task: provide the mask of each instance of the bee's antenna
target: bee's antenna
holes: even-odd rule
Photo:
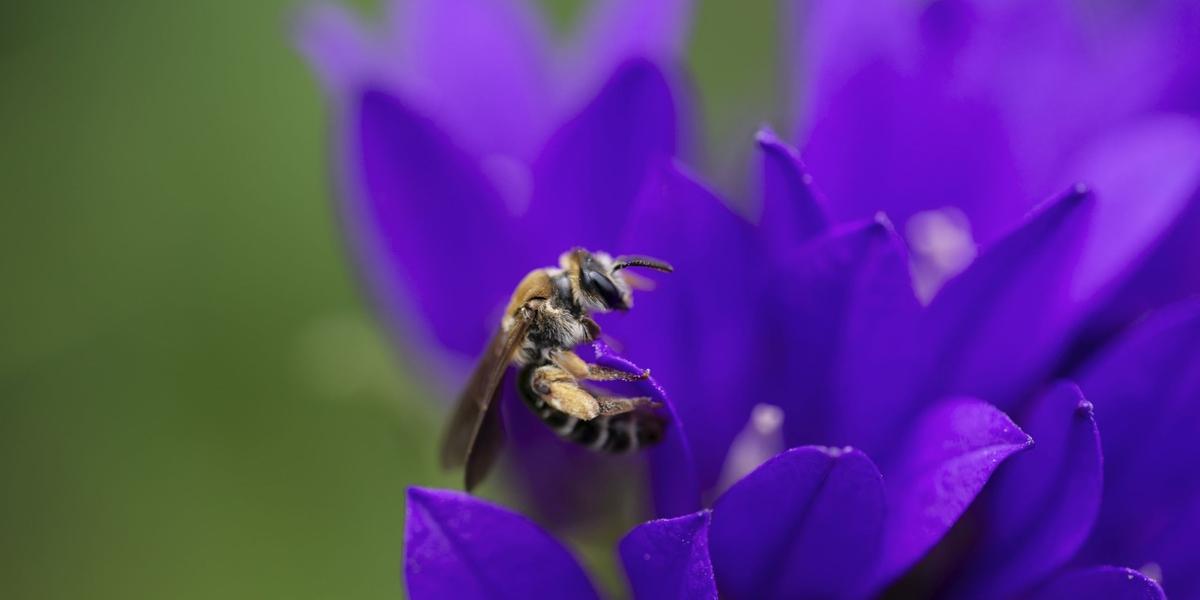
[[[665,272],[673,272],[673,267],[668,263],[653,258],[642,256],[628,255],[630,256],[619,256],[615,259],[612,269],[614,272],[629,267],[643,267]]]

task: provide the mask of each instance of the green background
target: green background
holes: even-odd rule
[[[324,106],[316,82],[290,45],[287,27],[299,4],[278,0],[181,2],[123,0],[108,2],[6,2],[0,10],[0,554],[0,597],[9,598],[399,598],[404,487],[454,484],[435,469],[432,448],[440,414],[427,386],[388,348],[354,286],[334,221],[326,159]],[[711,172],[731,182],[755,125],[777,108],[774,7],[767,3],[711,2],[699,7],[690,55],[706,118]],[[545,2],[559,26],[578,12],[573,2]],[[357,3],[369,13],[379,12],[373,1]]]

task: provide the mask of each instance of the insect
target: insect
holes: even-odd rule
[[[505,440],[496,397],[508,367],[519,366],[518,389],[526,404],[561,437],[602,451],[624,452],[655,443],[662,438],[666,420],[650,410],[659,406],[647,397],[617,397],[596,393],[584,387],[583,381],[634,381],[648,377],[649,371],[634,375],[586,362],[571,350],[579,344],[597,339],[600,330],[591,313],[628,310],[632,303],[631,284],[646,288],[646,281],[624,270],[635,266],[671,273],[671,265],[652,258],[637,256],[617,256],[576,248],[561,254],[558,267],[538,268],[524,277],[514,291],[501,323],[477,365],[451,417],[442,445],[441,462],[445,468],[465,467],[465,488],[470,491],[484,478]]]

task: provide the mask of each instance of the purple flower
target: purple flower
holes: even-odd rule
[[[739,213],[687,167],[687,98],[673,82],[687,4],[616,1],[601,5],[570,46],[553,54],[537,15],[518,2],[419,0],[393,13],[384,32],[374,34],[337,9],[319,9],[304,21],[300,40],[330,90],[344,222],[371,294],[411,361],[433,368],[449,397],[499,319],[499,309],[522,274],[572,246],[655,255],[677,269],[627,315],[601,320],[604,330],[655,377],[624,391],[663,401],[672,419],[665,443],[646,454],[654,520],[634,528],[618,548],[638,597],[864,597],[883,592],[956,597],[1162,597],[1200,597],[1195,538],[1200,532],[1200,465],[1193,447],[1200,422],[1200,307],[1183,299],[1200,292],[1200,126],[1196,122],[1196,10],[1180,1],[1084,12],[1073,2],[873,1],[869,11],[826,0],[794,4],[801,18],[792,54],[805,100],[796,112],[799,151],[765,129],[755,138],[756,193]],[[409,498],[405,578],[414,597],[596,596],[595,589],[565,549],[527,519],[460,494],[414,489]],[[502,389],[516,478],[545,523],[559,524],[602,512],[627,493],[610,478],[640,465],[590,455],[553,437],[517,400],[511,378]],[[580,351],[612,368],[641,372],[603,343]]]
[[[860,596],[879,549],[885,501],[879,470],[860,452],[810,446],[792,449],[770,461],[725,493],[710,510],[639,524],[619,542],[618,553],[633,597],[640,599],[682,599],[727,598],[843,598]],[[564,546],[526,517],[459,492],[410,487],[407,504],[404,573],[407,588],[412,598],[599,598],[594,584]],[[1049,578],[1032,590],[1031,598],[1165,598],[1158,583],[1136,570],[1101,566],[1067,570]]]
[[[522,275],[534,266],[553,263],[560,252],[576,244],[598,249],[613,248],[649,164],[675,153],[684,135],[680,116],[686,100],[669,82],[664,70],[673,70],[690,6],[683,0],[646,4],[627,0],[600,3],[568,46],[552,45],[539,16],[522,1],[418,0],[391,4],[386,27],[376,32],[339,8],[324,7],[307,12],[299,27],[299,43],[326,85],[334,110],[335,161],[343,199],[343,215],[365,275],[382,310],[409,348],[420,348],[420,360],[461,376],[465,362],[474,359],[494,327],[496,309]]]
[[[327,87],[333,109],[335,148],[343,222],[372,298],[409,359],[437,375],[432,380],[451,399],[499,321],[501,310],[520,278],[532,268],[555,263],[560,253],[573,246],[612,251],[639,246],[637,240],[625,242],[636,212],[660,209],[658,198],[640,201],[645,180],[687,147],[687,98],[673,82],[691,3],[681,1],[647,3],[628,0],[597,3],[568,44],[551,44],[539,15],[521,1],[419,0],[391,5],[384,31],[373,31],[340,8],[322,6],[307,13],[299,26],[299,43]],[[505,383],[505,420],[510,430],[510,449],[544,517],[566,519],[585,514],[591,491],[551,484],[577,471],[615,470],[580,448],[566,447],[530,417],[510,380]],[[699,490],[681,418],[676,418],[666,444],[650,453],[655,507],[660,514],[680,514],[699,507]],[[617,338],[631,349],[660,334],[645,327],[639,333]],[[623,362],[605,347],[596,347],[601,361]],[[638,394],[665,398],[652,380]],[[726,208],[718,206],[719,218],[734,218]],[[656,246],[642,245],[635,252],[651,254]],[[692,221],[693,231],[704,232],[701,221]]]
[[[1156,0],[1138,3],[1049,0],[895,2],[878,0],[852,7],[832,0],[792,0],[789,20],[795,131],[808,167],[832,199],[831,212],[840,220],[865,218],[885,210],[909,240],[919,289],[926,297],[947,276],[959,272],[974,254],[973,240],[988,245],[1014,226],[1037,203],[1081,180],[1095,187],[1099,200],[1071,291],[1073,299],[1091,304],[1091,326],[1105,335],[1146,309],[1200,292],[1194,259],[1200,252],[1194,231],[1200,226],[1200,126],[1190,118],[1200,112],[1200,6],[1186,0]],[[1190,267],[1191,277],[1167,278],[1160,271]]]

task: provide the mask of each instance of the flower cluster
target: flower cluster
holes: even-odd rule
[[[374,32],[338,8],[314,9],[301,24],[299,41],[331,93],[342,216],[371,294],[403,349],[451,393],[498,321],[498,311],[521,276],[572,246],[653,255],[673,263],[675,272],[622,317],[601,322],[625,355],[654,370],[653,380],[627,384],[665,404],[672,421],[665,443],[646,453],[653,520],[633,528],[617,549],[636,597],[868,597],[886,592],[973,598],[1200,597],[1200,450],[1200,237],[1200,10],[1187,1],[1080,3],[1073,0],[870,0],[864,7],[831,0],[787,2],[795,147],[767,128],[755,136],[754,196],[730,203],[685,164],[692,138],[688,95],[678,83],[690,5],[682,2],[599,1],[568,44],[552,42],[539,16],[518,0],[411,0],[394,7],[383,30]],[[596,597],[588,577],[562,546],[527,518],[456,492],[412,488],[409,495],[405,574],[412,597]],[[516,478],[545,523],[561,523],[597,509],[605,460],[561,443],[528,413],[506,384],[504,400]],[[612,368],[642,371],[600,342],[589,357]]]

